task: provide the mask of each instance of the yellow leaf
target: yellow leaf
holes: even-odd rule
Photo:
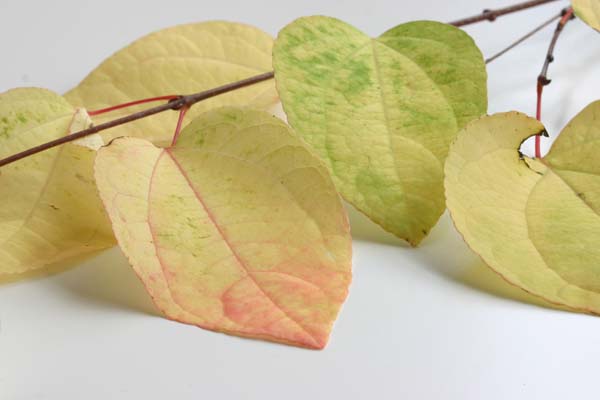
[[[459,135],[451,150],[445,166],[447,205],[457,228],[471,248],[480,255],[489,266],[510,282],[553,303],[564,305],[577,310],[600,313],[600,160],[600,102],[595,102],[587,107],[569,123],[555,142],[548,156],[542,160],[520,157],[518,150],[522,141],[544,130],[540,122],[519,113],[513,112],[484,117],[468,125]]]
[[[283,122],[261,111],[226,108],[209,112],[196,119],[185,129],[174,147],[162,149],[140,138],[121,138],[99,151],[95,166],[97,184],[119,244],[159,308],[171,319],[230,334],[264,339],[312,348],[324,347],[351,280],[351,241],[346,214],[328,173],[320,160],[308,150]]]
[[[600,0],[571,0],[572,5],[575,15],[586,23],[593,28],[600,31]]]
[[[107,59],[76,87],[65,95],[71,104],[93,110],[141,99],[159,96],[189,94],[209,89],[272,70],[271,55],[273,40],[269,35],[252,26],[236,23],[215,21],[176,26],[153,33],[139,39]],[[226,105],[249,105],[260,108],[268,108],[278,102],[273,80],[269,80],[198,103],[188,112],[188,118],[192,118],[210,109]],[[124,136],[142,137],[162,145],[170,142],[177,119],[177,112],[168,112],[109,130],[102,134],[106,139]],[[149,106],[144,105],[95,117],[95,121],[99,123]]]
[[[94,184],[92,167],[99,139],[98,135],[83,142],[76,142],[38,154],[0,168],[0,198],[2,202],[0,209],[0,279],[17,279],[53,263],[108,247],[114,244],[112,233]],[[62,97],[47,90],[31,88],[20,88],[0,94],[0,159],[60,137],[89,125],[90,121],[84,110],[76,110]]]

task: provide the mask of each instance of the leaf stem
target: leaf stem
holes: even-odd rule
[[[575,18],[572,7],[568,7],[561,12],[562,16],[557,25],[550,43],[542,69],[537,79],[536,92],[537,97],[536,104],[536,119],[541,121],[542,105],[542,100],[543,90],[545,86],[551,83],[551,81],[547,75],[550,63],[554,61],[554,50],[558,39],[564,27],[570,20]],[[542,134],[540,134],[535,137],[535,158],[541,158],[541,138]]]
[[[189,106],[185,106],[180,110],[178,120],[172,141],[171,146],[175,145],[180,134],[183,122],[185,115],[189,109]]]
[[[90,111],[88,111],[88,115],[93,116],[99,115],[121,109],[137,105],[153,102],[178,99],[177,98],[181,96],[175,95],[165,95],[167,96],[162,96],[143,99],[129,102],[101,109]]]

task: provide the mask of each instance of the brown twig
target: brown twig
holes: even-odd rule
[[[498,58],[510,50],[514,48],[540,31],[551,24],[556,20],[560,18],[563,14],[562,12],[557,14],[529,32],[518,39],[505,48],[485,60],[486,64],[490,63]]]
[[[265,81],[273,78],[274,72],[268,72],[256,76],[191,95],[181,96],[164,104],[157,106],[116,119],[60,138],[29,149],[4,159],[0,160],[0,167],[52,148],[99,132],[169,110],[179,110],[185,107],[188,108],[199,102],[219,95],[228,92]]]
[[[575,18],[572,7],[570,7],[563,10],[561,14],[562,16],[555,29],[554,33],[547,51],[546,57],[541,71],[537,79],[536,92],[537,96],[536,107],[536,119],[541,121],[542,99],[543,88],[551,82],[547,75],[550,63],[554,61],[554,50],[558,39],[564,27],[570,20]],[[535,158],[541,158],[541,138],[542,134],[535,136]]]
[[[195,94],[177,97],[167,103],[144,110],[98,125],[34,147],[0,160],[0,168],[22,159],[66,143],[118,126],[169,110],[179,110],[190,107],[197,102],[228,92],[274,78],[274,72],[272,71]],[[498,17],[555,1],[558,0],[536,0],[524,2],[507,7],[493,10],[486,10],[478,15],[448,23],[457,27],[475,23],[486,20],[493,21]],[[97,113],[122,108],[126,104],[95,111]],[[148,99],[131,102],[131,104],[138,104]]]
[[[494,22],[499,17],[508,14],[520,11],[548,3],[553,2],[558,0],[532,0],[534,1],[529,1],[502,8],[492,10],[486,9],[480,14],[451,22],[448,24],[458,27],[484,21]]]

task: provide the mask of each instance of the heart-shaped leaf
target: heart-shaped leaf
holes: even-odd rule
[[[346,296],[351,277],[351,241],[346,214],[325,167],[288,128],[283,122],[264,112],[229,108],[210,112],[195,119],[182,133],[175,147],[161,149],[142,139],[123,138],[100,150],[96,163],[96,177],[100,193],[113,224],[113,228],[119,243],[159,308],[171,319],[230,334],[259,338],[312,348],[321,348],[326,344],[332,324]]]
[[[524,140],[543,131],[544,127],[538,121],[516,112],[498,114],[482,118],[468,125],[460,134],[451,148],[445,167],[447,204],[456,227],[468,244],[493,269],[510,282],[549,301],[579,310],[600,313],[600,157],[600,102],[594,102],[571,121],[556,140],[548,156],[541,161],[519,156],[519,147]]]
[[[167,95],[189,94],[212,88],[272,70],[272,51],[273,39],[261,30],[245,24],[215,21],[172,27],[144,36],[110,57],[91,73],[75,88],[64,96],[74,105],[86,107],[90,111],[141,99]],[[227,93],[197,104],[188,112],[188,117],[193,117],[212,108],[223,106],[250,105],[261,108],[268,108],[279,100],[272,80]],[[159,144],[165,144],[170,140],[177,118],[176,113],[162,113],[151,118],[137,121],[105,132],[104,137],[136,136],[145,138]],[[116,117],[118,111],[108,115],[94,117],[97,123]],[[121,113],[136,111],[148,105],[129,108]]]
[[[102,144],[100,137],[96,135],[84,142],[75,142],[27,158],[0,168],[0,198],[2,202],[0,209],[0,279],[16,279],[50,264],[111,246],[114,242],[112,232],[96,190],[93,177],[93,163],[97,148]],[[0,159],[87,127],[90,121],[85,111],[75,109],[61,96],[46,90],[31,88],[19,88],[0,94]]]
[[[348,24],[333,18],[316,16],[298,19],[280,32],[274,47],[274,63],[277,86],[290,124],[324,159],[332,174],[337,188],[348,201],[385,229],[415,245],[425,237],[445,209],[443,191],[443,165],[451,140],[466,123],[487,111],[486,73],[483,57],[471,38],[461,30],[442,23],[423,21],[399,25],[374,40]]]
[[[575,15],[596,30],[600,31],[600,0],[571,0],[572,5]]]

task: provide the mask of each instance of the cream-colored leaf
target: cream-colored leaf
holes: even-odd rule
[[[485,113],[487,107],[486,72],[481,53],[471,38],[463,31],[442,23],[422,21],[400,25],[373,39],[346,23],[330,17],[309,17],[296,20],[279,33],[273,52],[276,81],[283,105],[291,125],[325,160],[342,195],[359,210],[390,232],[416,245],[427,235],[445,209],[443,190],[443,165],[450,143],[458,131],[469,121]]]
[[[481,256],[488,265],[510,282],[553,303],[564,305],[577,310],[600,313],[600,189],[600,102],[594,102],[586,108],[569,123],[555,142],[549,154],[541,161],[520,157],[518,150],[524,140],[544,129],[540,122],[519,113],[513,112],[484,117],[470,124],[460,133],[456,142],[452,145],[445,169],[447,205],[457,228],[471,248]]]
[[[93,122],[91,118],[88,114],[86,110],[82,108],[77,108],[75,112],[69,131],[72,133],[78,132],[86,129],[92,126]],[[79,139],[72,142],[71,143],[89,148],[96,151],[98,150],[105,144],[102,138],[99,134],[93,134]]]
[[[259,338],[311,348],[322,348],[327,342],[331,327],[346,296],[351,277],[351,241],[347,217],[327,171],[320,160],[308,150],[283,122],[261,111],[227,108],[210,112],[195,119],[182,133],[176,146],[162,149],[142,139],[122,137],[100,151],[96,162],[96,180],[119,244],[159,308],[171,319],[230,334]]]
[[[111,56],[92,72],[75,88],[64,95],[71,104],[93,110],[141,99],[159,96],[190,94],[233,82],[272,70],[271,55],[273,40],[269,35],[254,27],[245,24],[217,21],[174,26],[143,37]],[[267,109],[278,102],[274,82],[270,80],[206,100],[194,106],[188,113],[189,120],[210,109],[226,105],[247,105]],[[106,131],[102,135],[106,139],[124,136],[142,137],[161,145],[169,143],[177,120],[177,112],[168,112]],[[143,105],[95,117],[95,121],[99,123],[149,106]]]
[[[15,279],[40,271],[44,266],[105,248],[114,244],[112,232],[96,190],[93,178],[93,163],[96,152],[89,146],[97,137],[85,143],[73,143],[49,150],[0,168],[0,198],[2,202],[0,209],[0,279]],[[78,130],[90,122],[84,110],[76,110],[62,97],[47,90],[31,88],[10,90],[0,95],[0,159],[68,134],[74,129]]]
[[[572,5],[575,15],[586,23],[593,28],[600,31],[600,0],[571,0]]]

